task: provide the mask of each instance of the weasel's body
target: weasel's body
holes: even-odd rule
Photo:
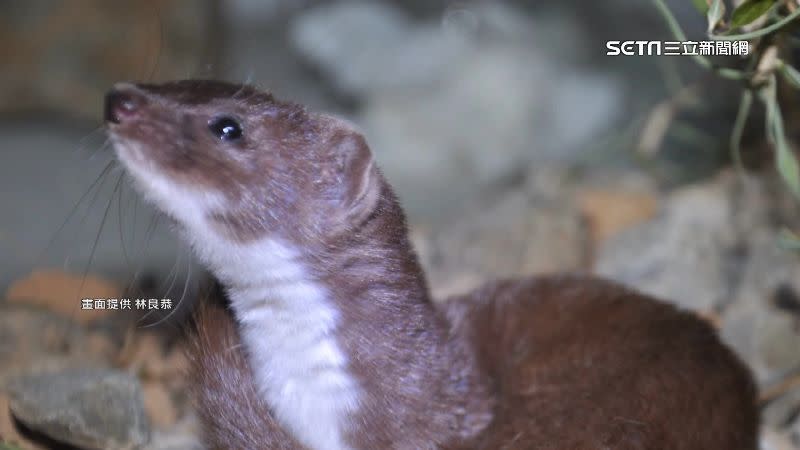
[[[281,102],[250,87],[207,81],[187,81],[158,85],[120,85],[107,97],[107,118],[118,155],[145,195],[175,220],[197,254],[224,285],[231,311],[213,311],[200,316],[194,360],[198,404],[210,445],[215,448],[406,449],[444,448],[597,449],[756,449],[757,421],[754,389],[746,368],[723,346],[709,326],[690,315],[616,285],[586,277],[543,278],[495,283],[437,309],[430,300],[425,279],[408,240],[403,213],[379,171],[363,138],[346,123]]]

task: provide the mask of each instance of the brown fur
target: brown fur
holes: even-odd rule
[[[348,371],[357,381],[361,394],[357,412],[348,418],[345,437],[355,449],[473,448],[478,449],[588,449],[755,450],[758,423],[753,385],[747,370],[722,344],[708,325],[661,302],[613,284],[588,277],[537,278],[494,283],[437,309],[429,297],[426,281],[408,238],[404,215],[389,185],[376,168],[365,140],[347,124],[277,100],[252,88],[216,82],[186,81],[133,87],[128,94],[140,96],[138,109],[113,128],[115,137],[143,143],[145,158],[177,183],[223,192],[227,201],[223,209],[207,214],[220,234],[241,245],[266,236],[277,236],[302,250],[301,258],[313,281],[323,286],[341,318],[333,337],[349,359]],[[280,427],[258,394],[231,319],[220,312],[201,314],[193,367],[199,408],[212,446],[231,448],[297,448],[297,441]],[[243,125],[245,137],[235,142],[223,142],[208,133],[208,121],[219,115],[236,117]]]
[[[189,337],[190,346],[187,351],[190,361],[189,378],[192,397],[199,415],[206,446],[211,450],[252,450],[256,449],[299,450],[303,448],[295,439],[281,428],[272,417],[268,406],[258,393],[240,340],[235,322],[230,312],[218,306],[201,305],[195,315],[195,330]]]
[[[500,281],[489,284],[469,294],[449,300],[446,307],[452,322],[477,345],[482,367],[492,376],[499,400],[494,422],[482,436],[465,448],[495,449],[690,450],[712,449],[751,450],[757,449],[758,423],[755,388],[747,369],[720,341],[713,328],[693,315],[610,282],[587,276],[562,276]]]

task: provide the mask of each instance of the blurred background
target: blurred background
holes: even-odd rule
[[[796,252],[778,244],[783,230],[799,229],[798,202],[774,169],[772,149],[764,132],[765,109],[757,103],[741,128],[741,169],[732,168],[731,136],[745,82],[718,77],[685,56],[606,56],[607,40],[674,40],[655,2],[381,0],[359,1],[285,0],[79,0],[59,1],[0,2],[0,265],[0,442],[14,440],[23,448],[119,448],[127,444],[155,448],[194,448],[196,429],[179,374],[183,361],[174,334],[207,278],[161,219],[135,195],[108,148],[101,120],[103,95],[116,81],[160,81],[184,78],[213,78],[252,83],[284,99],[347,118],[361,128],[408,213],[414,239],[436,299],[467,290],[490,278],[570,270],[593,271],[671,300],[711,321],[754,371],[763,392],[766,449],[800,449],[800,261]],[[90,399],[104,385],[119,403],[120,419],[113,432],[86,419],[99,405],[68,403],[60,393],[73,389]],[[170,298],[175,309],[130,313],[81,309],[81,298]],[[692,0],[665,1],[691,40],[705,40],[707,20]],[[780,83],[777,89],[791,146],[797,137],[796,92]],[[736,69],[760,62],[732,56],[713,62]],[[41,419],[54,410],[64,424],[81,423],[68,432]],[[774,6],[794,11],[795,1]],[[758,51],[777,44],[766,39]]]

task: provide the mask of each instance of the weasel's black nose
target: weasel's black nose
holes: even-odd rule
[[[126,119],[136,115],[145,102],[144,98],[141,93],[136,92],[133,87],[116,87],[106,94],[104,109],[104,118],[106,122],[118,124]]]

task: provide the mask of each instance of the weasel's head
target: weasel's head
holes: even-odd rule
[[[273,237],[300,243],[321,242],[335,234],[351,228],[368,217],[376,206],[383,184],[364,138],[347,123],[334,118],[307,112],[300,106],[276,100],[273,96],[249,86],[213,81],[186,80],[159,84],[118,84],[106,95],[105,118],[118,157],[145,196],[199,239],[214,239],[239,243]]]

